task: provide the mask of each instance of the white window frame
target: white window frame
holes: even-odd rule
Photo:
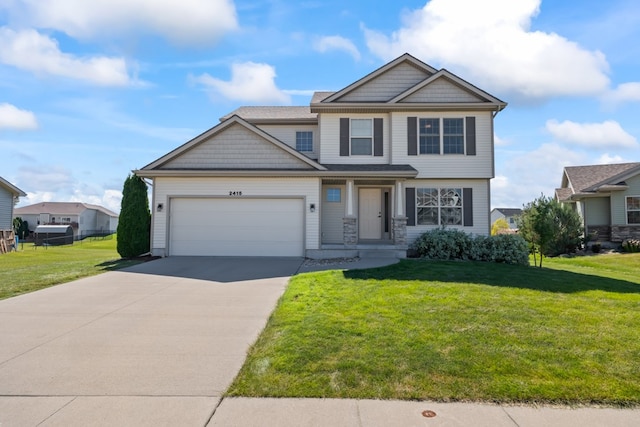
[[[467,136],[466,121],[464,117],[419,117],[417,121],[418,150],[418,154],[428,156],[441,155],[445,155],[449,156],[454,155],[466,155],[466,143]],[[439,153],[422,153],[420,141],[422,136],[420,124],[421,120],[438,120],[439,132]],[[444,128],[444,120],[461,120],[463,132],[462,135],[462,153],[446,153],[444,142],[445,137]]]
[[[349,141],[349,148],[351,156],[373,156],[374,128],[374,120],[371,118],[350,118]],[[369,154],[353,153],[353,145],[354,139],[359,139],[361,140],[368,139],[370,143],[369,146]],[[369,130],[370,131],[369,136],[363,135],[354,135],[354,127],[353,125],[355,121],[367,121],[370,123]]]
[[[416,189],[415,215],[416,225],[439,226],[445,225],[448,226],[464,226],[464,199],[463,195],[464,189],[461,187],[420,187]],[[419,211],[421,208],[426,209],[431,209],[437,211],[437,223],[422,223]],[[437,204],[427,204],[421,203],[421,192],[428,191],[435,191],[437,194]],[[443,211],[454,209],[459,211],[457,217],[458,221],[456,223],[444,222],[443,219]],[[457,193],[458,200],[453,200],[454,205],[448,204],[443,204],[443,196],[447,196],[446,192],[452,192]]]
[[[625,209],[626,223],[629,225],[640,225],[640,220],[637,222],[630,222],[629,219],[629,213],[632,212],[640,212],[640,208],[638,209],[629,209],[629,199],[638,199],[638,200],[640,204],[640,196],[626,196],[625,199]]]
[[[312,152],[314,151],[313,142],[313,131],[296,131],[296,150],[300,152]],[[301,134],[310,134],[310,138],[311,148],[310,150],[300,149],[302,148],[298,145],[299,141],[299,136],[301,136]],[[305,138],[305,143],[309,142]]]

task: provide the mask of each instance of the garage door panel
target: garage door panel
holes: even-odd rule
[[[303,199],[202,199],[177,198],[172,200],[170,220],[170,255],[241,256],[303,256]]]

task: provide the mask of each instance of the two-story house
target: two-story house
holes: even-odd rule
[[[319,92],[314,95],[309,106],[293,107],[242,107],[222,118],[219,124],[134,173],[153,180],[151,251],[159,256],[188,255],[306,256],[314,258],[363,255],[363,251],[387,251],[404,258],[408,244],[425,231],[443,226],[459,228],[470,233],[488,235],[490,231],[490,179],[494,177],[493,118],[505,107],[505,103],[444,69],[437,70],[406,53],[338,92]]]

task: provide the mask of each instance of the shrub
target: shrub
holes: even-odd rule
[[[472,236],[459,230],[438,229],[424,233],[415,240],[410,249],[423,258],[441,260],[452,260],[456,259],[491,262],[525,265],[529,265],[528,253],[529,249],[527,242],[520,235],[504,234],[492,236]]]
[[[149,252],[150,248],[150,221],[151,217],[148,200],[147,187],[144,181],[139,177],[135,175],[131,175],[126,178],[123,189],[123,196],[121,204],[121,209],[117,231],[117,250],[121,257],[126,258],[131,258]]]
[[[640,239],[627,239],[622,243],[622,247],[624,252],[632,253],[636,253],[640,252]]]

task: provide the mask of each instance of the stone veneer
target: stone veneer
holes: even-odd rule
[[[394,240],[394,244],[398,246],[407,246],[407,217],[393,217],[392,220],[392,224]]]
[[[343,240],[345,246],[353,246],[357,245],[357,218],[352,216],[350,217],[343,217]]]
[[[613,225],[615,226],[611,226],[611,242],[622,242],[626,239],[632,238],[633,239],[640,239],[640,225],[635,225],[619,226]]]

